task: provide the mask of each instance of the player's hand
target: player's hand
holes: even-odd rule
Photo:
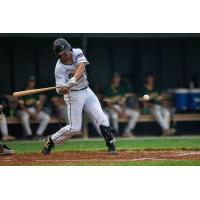
[[[159,101],[165,100],[163,99],[165,98],[161,95],[160,95],[155,99]]]
[[[70,88],[77,84],[77,83],[74,77],[70,78],[72,79],[68,79],[70,80],[65,84],[58,86],[56,90],[57,90],[58,93],[63,95],[67,94]]]
[[[70,78],[68,82],[67,82],[65,86],[69,88],[72,87],[77,84],[76,81],[76,80],[73,76],[71,79]]]
[[[31,112],[29,111],[28,113],[30,117],[34,120],[36,120],[37,116],[37,113]]]
[[[69,92],[68,91],[67,89],[64,89],[60,91],[59,94],[64,95],[65,95]]]
[[[65,85],[59,85],[56,89],[57,93],[63,95],[67,94],[69,90],[69,88]]]
[[[125,118],[126,116],[125,112],[118,112],[118,116],[121,118]]]

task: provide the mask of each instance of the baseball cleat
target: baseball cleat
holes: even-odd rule
[[[161,135],[165,137],[174,135],[175,131],[175,129],[168,129],[162,132],[164,133]]]
[[[15,151],[10,149],[5,145],[0,145],[0,155],[11,155],[15,154]]]
[[[11,141],[15,140],[15,137],[14,136],[6,135],[7,136],[3,136],[2,141]]]
[[[116,154],[116,151],[114,143],[115,142],[117,141],[115,140],[111,130],[110,127],[105,127],[107,126],[100,125],[100,127],[101,133],[104,138],[106,142],[106,146],[108,147],[108,153],[111,154]]]
[[[54,143],[51,138],[51,136],[49,136],[46,141],[42,149],[42,153],[45,155],[49,155],[52,149],[53,147],[54,149]]]
[[[39,135],[37,135],[33,137],[33,140],[44,140],[44,137]]]
[[[134,135],[130,132],[126,132],[122,134],[122,137],[129,138],[134,138]]]
[[[106,144],[108,148],[108,153],[114,155],[117,153],[115,147],[114,142],[116,142],[116,141],[114,138],[112,141],[111,140],[109,144]]]

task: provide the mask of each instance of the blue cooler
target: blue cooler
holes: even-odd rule
[[[188,110],[189,93],[189,90],[187,89],[182,88],[178,89],[175,89],[175,102],[176,108],[178,112],[184,112]]]
[[[193,112],[195,112],[200,111],[200,88],[198,89],[190,89],[189,94],[189,110]]]

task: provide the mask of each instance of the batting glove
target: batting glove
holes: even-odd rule
[[[69,80],[64,87],[65,87],[69,88],[72,87],[77,84],[76,81],[77,80],[73,77],[70,79]]]
[[[60,85],[56,88],[57,93],[60,94],[62,93],[62,91],[66,90],[66,91],[70,89],[68,88],[70,88],[77,84],[75,78],[73,78],[69,79],[69,80],[66,84]]]

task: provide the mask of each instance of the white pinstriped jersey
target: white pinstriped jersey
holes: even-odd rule
[[[73,75],[74,74],[77,67],[79,63],[85,63],[87,66],[89,63],[84,55],[82,50],[78,48],[73,48],[72,50],[72,54],[73,64],[69,65],[68,65],[61,63],[60,59],[57,61],[55,69],[55,78],[57,87],[59,85],[61,85],[66,84],[68,81]],[[83,75],[83,76],[78,80],[76,85],[71,88],[71,89],[76,90],[78,90],[88,86],[89,82],[88,84],[87,75],[85,71]]]

